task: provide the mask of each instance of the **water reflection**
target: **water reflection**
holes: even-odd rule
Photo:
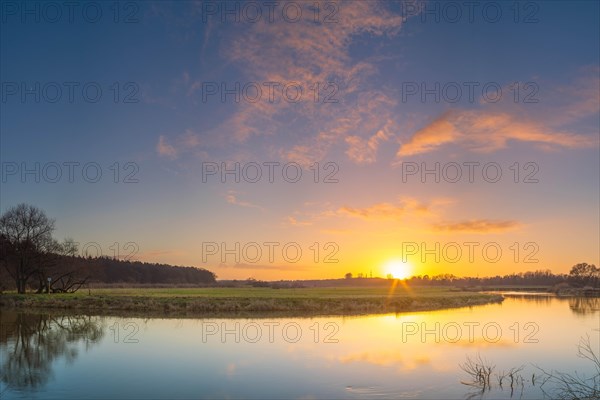
[[[527,294],[517,293],[501,293],[506,297],[519,300],[524,303],[534,303],[543,306],[550,306],[553,302],[557,301],[566,300],[563,298],[559,298],[552,294],[540,293],[531,293]]]
[[[529,293],[525,294],[512,292],[508,293],[504,292],[503,295],[512,299],[526,303],[533,303],[545,306],[549,306],[553,303],[557,303],[568,304],[569,308],[574,314],[586,316],[600,311],[600,297],[586,297],[582,296],[578,297],[560,297],[553,294],[539,293]]]
[[[47,383],[52,374],[53,362],[62,357],[69,363],[73,362],[78,355],[78,348],[80,344],[84,344],[86,349],[93,343],[98,342],[103,336],[104,332],[103,328],[96,318],[88,316],[55,316],[48,314],[33,314],[4,310],[0,310],[0,343],[1,365],[0,380],[10,389],[21,391],[38,389]]]
[[[137,315],[114,317],[64,316],[0,311],[0,341],[2,398],[50,397],[63,399],[89,397],[90,392],[100,398],[246,398],[250,399],[305,398],[419,398],[434,399],[461,398],[473,394],[463,383],[467,377],[458,364],[467,357],[476,358],[479,354],[494,365],[493,374],[484,393],[477,387],[473,393],[484,398],[542,398],[545,390],[553,394],[556,386],[543,385],[537,366],[546,370],[577,371],[591,377],[595,370],[575,354],[578,339],[589,335],[593,344],[598,343],[600,310],[597,298],[561,298],[554,296],[531,295],[508,296],[503,303],[457,309],[379,315],[296,318],[282,317],[141,318]],[[513,372],[514,382],[508,374],[523,364],[525,369]]]
[[[596,312],[600,312],[600,298],[596,297],[575,297],[568,299],[570,309],[576,314],[587,315],[592,314]]]

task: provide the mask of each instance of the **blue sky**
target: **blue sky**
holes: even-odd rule
[[[134,242],[139,245],[138,259],[208,267],[222,277],[294,278],[343,276],[344,271],[372,270],[383,275],[386,260],[401,256],[401,242],[497,242],[507,247],[513,242],[539,244],[539,263],[512,262],[510,256],[489,266],[467,261],[454,264],[410,261],[415,274],[448,270],[459,275],[508,273],[543,268],[564,272],[580,260],[598,264],[599,178],[599,6],[597,2],[521,2],[517,23],[512,2],[477,2],[473,22],[468,21],[466,7],[458,24],[449,22],[443,3],[417,2],[416,6],[439,11],[440,23],[429,13],[406,16],[406,2],[322,2],[318,23],[308,2],[282,2],[274,9],[275,20],[251,23],[241,15],[238,23],[207,14],[207,5],[222,7],[220,2],[147,2],[120,3],[119,23],[109,3],[99,3],[103,16],[93,24],[77,11],[71,24],[65,13],[56,23],[49,22],[40,2],[29,3],[39,9],[40,23],[3,3],[1,34],[1,156],[3,167],[66,162],[97,163],[103,172],[98,183],[85,182],[78,167],[72,184],[64,176],[57,184],[9,175],[2,183],[1,210],[23,201],[40,207],[57,220],[57,236],[102,244]],[[338,244],[340,262],[328,265],[306,258],[295,264],[280,260],[237,265],[214,258],[202,263],[202,242],[299,242],[308,256],[312,242]],[[214,178],[202,183],[202,165],[208,163],[298,163],[304,174],[300,182],[220,182]],[[504,177],[498,182],[420,182],[417,175],[402,183],[401,170],[407,162],[427,165],[470,162],[499,163]],[[264,89],[266,81],[302,86],[302,100],[292,103],[280,95],[271,103],[265,94],[256,102],[212,95],[202,100],[212,82],[232,87],[253,82]],[[475,100],[435,101],[432,94],[422,100],[419,93],[402,99],[408,84],[433,88],[436,83],[465,89],[465,81],[475,84]],[[510,166],[518,161],[522,181],[526,162],[536,163],[538,184],[513,183]],[[314,163],[318,161],[322,180],[327,162],[336,164],[338,183],[314,183]],[[481,88],[488,83],[503,88],[500,100],[494,103],[481,96]],[[296,24],[280,17],[285,7],[301,7],[303,15]],[[503,14],[496,23],[485,19],[481,9],[501,8]],[[40,83],[40,103],[31,94],[21,101],[23,87],[33,88]],[[92,97],[99,86],[103,96],[92,104],[80,90],[87,84]],[[325,23],[322,17],[333,10],[337,22]],[[320,101],[313,100],[315,83],[321,84]],[[334,103],[321,102],[335,88]],[[68,85],[75,87],[73,102],[68,99]],[[63,94],[51,103],[57,84]],[[128,172],[137,183],[122,183]],[[245,2],[229,2],[229,7],[245,7]],[[138,22],[124,23],[127,14]],[[266,13],[264,1],[255,3]],[[520,100],[513,101],[517,86]]]

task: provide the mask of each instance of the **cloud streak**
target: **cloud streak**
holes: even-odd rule
[[[286,220],[290,225],[297,226],[302,226],[313,225],[317,222],[325,219],[340,218],[361,219],[367,221],[397,221],[407,217],[424,216],[435,216],[434,207],[445,204],[449,201],[442,199],[435,199],[428,204],[411,197],[400,197],[397,202],[383,202],[361,207],[345,205],[335,207],[330,204],[325,204],[326,209],[314,212],[304,212],[296,211],[293,216],[288,217]],[[335,230],[326,230],[327,233],[339,233],[348,231]]]
[[[170,142],[165,135],[160,135],[156,147],[156,151],[159,156],[171,159],[179,158],[182,154],[189,153],[200,147],[201,143],[200,135],[189,129],[187,129],[183,133],[176,136]]]
[[[578,123],[588,117],[598,115],[600,111],[600,78],[598,78],[598,68],[584,68],[580,76],[568,86],[552,87],[547,90],[544,107],[532,109],[530,113],[524,114],[521,107],[517,107],[508,100],[492,104],[486,104],[480,109],[455,109],[444,112],[415,133],[401,145],[396,154],[398,159],[410,156],[429,153],[451,144],[458,145],[470,151],[488,153],[507,148],[511,142],[519,142],[530,143],[544,150],[554,150],[562,148],[574,149],[592,147],[597,147],[599,143],[597,132],[592,135],[576,133],[573,128],[564,127],[569,124]],[[509,92],[507,87],[504,92]]]
[[[519,119],[516,116],[501,112],[476,111],[468,110],[453,110],[445,113],[414,134],[411,139],[402,145],[396,154],[398,158],[432,152],[443,146],[450,144],[458,144],[472,151],[488,153],[506,148],[511,141],[528,142],[536,144],[550,146],[544,148],[583,148],[591,146],[597,146],[598,142],[597,138],[549,128],[538,122]]]
[[[159,156],[173,159],[177,157],[177,151],[173,146],[168,143],[167,144],[167,140],[165,136],[161,135],[156,146],[156,151]]]
[[[231,190],[230,189],[225,196],[227,203],[238,206],[242,207],[255,208],[264,211],[264,208],[262,207],[246,201],[240,200],[238,197],[238,193],[235,191]]]
[[[513,220],[500,220],[478,219],[476,220],[471,220],[455,222],[443,222],[434,225],[434,229],[439,232],[452,233],[480,233],[484,234],[493,233],[498,233],[515,230],[523,227],[521,222]]]

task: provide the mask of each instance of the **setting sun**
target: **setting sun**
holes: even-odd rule
[[[412,270],[411,265],[407,262],[395,259],[396,260],[391,260],[386,263],[385,268],[386,274],[391,274],[393,278],[398,279],[405,279],[411,276]]]

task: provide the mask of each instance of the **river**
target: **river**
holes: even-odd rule
[[[2,399],[25,398],[79,399],[84,398],[181,398],[308,399],[419,398],[423,399],[506,398],[540,399],[545,395],[555,396],[559,389],[555,380],[545,380],[545,372],[557,371],[590,377],[597,373],[594,363],[578,356],[578,344],[587,338],[596,355],[600,354],[600,298],[561,298],[545,295],[507,294],[504,303],[448,310],[381,315],[298,318],[217,318],[195,319],[68,315],[0,310],[0,391]],[[489,383],[481,387],[465,370],[469,361],[492,367]],[[508,373],[513,369],[512,386]]]

